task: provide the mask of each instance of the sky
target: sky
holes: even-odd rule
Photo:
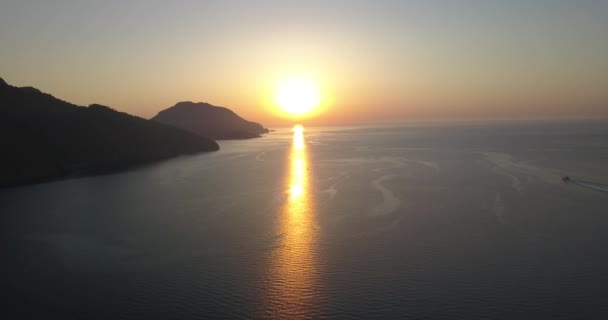
[[[51,1],[3,0],[0,4],[0,76],[11,85],[36,87],[61,99],[81,105],[100,103],[147,119],[180,101],[199,101],[227,107],[244,117],[268,125],[279,125],[297,121],[313,124],[355,124],[418,121],[608,117],[608,0],[516,0],[308,1],[119,1],[57,0]],[[311,79],[320,87],[322,104],[313,118],[293,119],[280,112],[272,99],[282,79],[293,76]]]

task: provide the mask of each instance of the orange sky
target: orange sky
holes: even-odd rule
[[[596,1],[569,2],[548,0],[503,2],[485,1],[310,1],[305,3],[225,1],[219,2],[184,1],[173,3],[142,1],[73,2],[67,1],[28,3],[12,0],[4,4],[0,16],[0,76],[13,85],[34,86],[59,98],[81,105],[101,103],[122,111],[148,118],[179,101],[201,101],[230,108],[244,117],[271,126],[302,122],[309,124],[338,124],[480,119],[519,119],[569,117],[608,117],[608,42],[604,41],[608,30],[608,4]],[[304,76],[316,82],[322,91],[322,111],[312,119],[286,119],[272,102],[281,79],[292,76]]]

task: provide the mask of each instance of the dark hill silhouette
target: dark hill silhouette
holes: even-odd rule
[[[88,107],[78,106],[61,100],[30,87],[19,88],[8,85],[0,77],[0,187],[32,183],[70,176],[105,173],[120,170],[139,165],[184,154],[191,154],[204,151],[214,151],[220,149],[215,142],[183,130],[116,111],[108,107],[94,104]]]
[[[245,120],[232,111],[226,108],[215,106],[205,103],[179,102],[174,106],[160,112],[151,119],[159,122],[181,128],[197,134],[215,139],[223,140],[230,139],[243,139],[259,137],[262,133],[268,133],[268,130],[258,123]]]

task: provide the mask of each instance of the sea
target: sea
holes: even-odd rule
[[[608,319],[608,121],[527,121],[517,122],[434,123],[351,127],[293,127],[278,129],[258,139],[220,142],[221,151],[185,156],[115,174],[68,179],[24,187],[0,189],[0,318],[5,319],[576,319]]]

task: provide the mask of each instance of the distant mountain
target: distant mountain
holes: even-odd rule
[[[268,130],[258,123],[245,120],[232,111],[226,108],[215,106],[205,103],[179,102],[174,106],[160,112],[151,119],[159,122],[181,128],[197,134],[215,139],[223,140],[230,139],[243,139],[259,137],[261,134],[268,133]]]
[[[116,111],[108,107],[97,105],[86,107],[78,106],[61,100],[30,87],[21,88],[10,86],[0,78],[0,187],[31,183],[69,176],[104,173],[123,169],[184,154],[191,154],[204,151],[214,151],[220,149],[215,142],[183,130]]]

